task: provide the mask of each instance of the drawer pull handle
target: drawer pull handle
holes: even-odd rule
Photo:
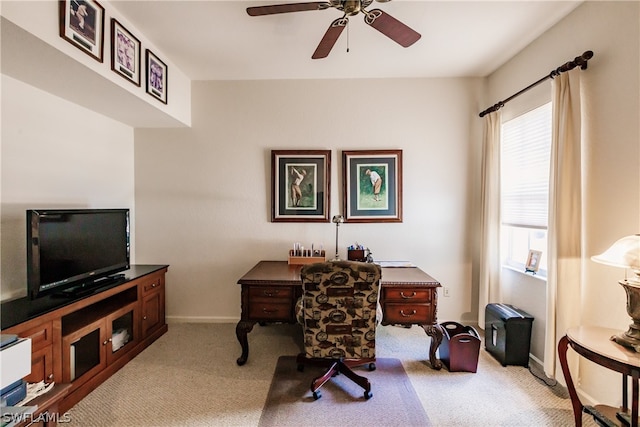
[[[411,310],[411,313],[407,314],[403,311],[405,310],[400,310],[400,314],[404,317],[410,317],[416,314],[416,310]]]
[[[278,310],[272,309],[263,308],[263,313],[268,314],[276,313],[277,311]]]
[[[275,290],[269,291],[266,290],[263,292],[265,296],[270,297],[272,297],[278,294],[279,294],[279,290]]]
[[[414,298],[416,296],[416,292],[414,291],[410,294],[412,295],[404,295],[406,294],[402,291],[401,290],[400,294],[403,299],[407,299]]]

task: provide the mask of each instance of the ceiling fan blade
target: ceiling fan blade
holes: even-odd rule
[[[331,7],[330,3],[324,2],[304,2],[302,3],[283,4],[263,6],[249,7],[246,10],[250,16],[258,16],[292,12],[316,10],[322,10]]]
[[[421,37],[421,35],[412,29],[388,14],[379,9],[374,9],[365,13],[365,23],[376,29],[402,46],[406,48],[418,41]]]
[[[313,55],[312,54],[312,59],[319,59],[327,57],[335,44],[340,35],[348,23],[348,18],[344,17],[343,18],[339,18],[333,21],[320,42]]]

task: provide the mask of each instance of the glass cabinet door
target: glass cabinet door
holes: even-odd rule
[[[111,363],[121,355],[125,353],[127,349],[139,341],[139,322],[137,313],[138,307],[135,302],[124,307],[111,315],[106,319],[107,325],[107,340],[109,344],[107,347],[107,363]]]

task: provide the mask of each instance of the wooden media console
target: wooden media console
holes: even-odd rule
[[[64,298],[49,296],[32,300],[26,297],[1,303],[2,334],[13,334],[32,339],[32,373],[25,379],[29,382],[52,382],[69,385],[67,394],[58,404],[57,412],[64,413],[119,369],[166,332],[168,328],[165,319],[165,275],[168,269],[168,265],[135,265],[124,272],[124,278],[111,285],[99,289],[86,296]]]

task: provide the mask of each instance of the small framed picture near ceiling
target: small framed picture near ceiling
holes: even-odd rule
[[[272,166],[272,222],[329,222],[330,186],[330,174],[331,152],[327,150],[271,150]]]
[[[104,32],[104,8],[97,2],[93,0],[61,0],[59,3],[59,32],[60,36],[99,62],[103,62]]]
[[[140,86],[140,70],[141,48],[140,41],[115,19],[111,18],[111,68],[112,70],[137,86]]]
[[[350,222],[402,222],[402,150],[372,150],[370,151],[343,151],[343,174],[345,221]]]
[[[146,91],[152,96],[156,98],[167,105],[168,75],[167,65],[148,49],[147,48],[145,53],[146,71]]]

